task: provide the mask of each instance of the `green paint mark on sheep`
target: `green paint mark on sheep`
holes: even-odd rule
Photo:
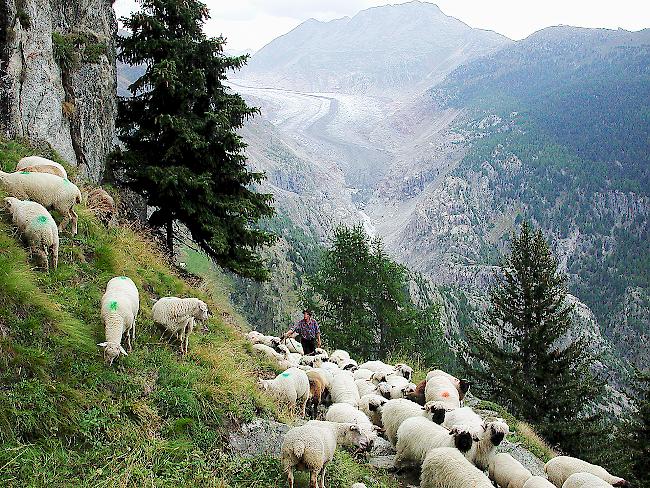
[[[48,217],[44,215],[39,215],[33,220],[34,225],[40,226],[44,225],[48,223]]]
[[[289,377],[290,375],[290,373],[286,372],[285,372],[280,375],[283,377]]]
[[[32,174],[28,171],[20,171],[20,174],[26,175],[28,174]]]
[[[71,182],[66,178],[64,178],[64,185],[69,185]]]
[[[113,311],[117,311],[118,309],[118,302],[116,301],[111,301],[108,306],[109,310]]]
[[[125,276],[120,276],[119,279],[123,280],[127,280],[129,278]]]

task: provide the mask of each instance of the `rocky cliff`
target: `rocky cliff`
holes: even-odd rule
[[[116,109],[116,80],[114,36],[117,24],[111,2],[107,0],[0,0],[0,73],[2,84],[0,107],[0,123],[5,134],[10,137],[23,137],[48,143],[90,180],[99,181],[103,175],[106,156],[113,146]]]

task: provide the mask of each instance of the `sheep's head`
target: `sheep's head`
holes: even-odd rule
[[[324,349],[320,348],[316,348],[315,351],[315,353],[323,356],[326,358],[328,358],[329,357],[327,352]]]
[[[260,379],[257,384],[260,389],[264,391],[268,391],[269,389],[269,380]]]
[[[408,384],[402,388],[402,396],[405,398],[415,393],[417,387],[414,383],[410,383]]]
[[[391,394],[392,386],[388,383],[386,382],[382,382],[378,384],[377,388],[377,392],[383,397],[387,399],[391,399]]]
[[[621,480],[614,483],[613,486],[615,487],[630,488],[632,487],[631,483],[625,480],[626,479],[621,479]]]
[[[412,376],[413,372],[412,368],[405,364],[401,363],[400,363],[395,366],[396,373],[400,375],[409,381],[411,381]]]
[[[345,362],[342,368],[343,370],[352,371],[352,372],[357,370],[359,368],[355,364],[351,362],[347,362],[346,364]]]
[[[108,365],[112,365],[113,361],[121,354],[125,356],[129,355],[121,345],[114,342],[104,342],[96,344],[103,348],[103,352],[104,362]]]
[[[380,397],[378,396],[375,398],[371,398],[368,402],[368,407],[369,411],[374,412],[381,412],[381,410],[383,406],[387,401],[384,397]]]
[[[208,309],[207,305],[203,301],[199,300],[197,310],[195,314],[195,319],[200,321],[204,321],[208,319]]]
[[[373,440],[370,434],[361,429],[358,424],[343,424],[346,425],[344,433],[344,442],[341,444],[358,447],[361,451],[369,450],[373,444]]]
[[[469,428],[461,425],[456,425],[450,430],[449,434],[454,436],[454,442],[455,446],[460,452],[465,453],[471,449],[473,441],[477,440]]]
[[[282,345],[281,344],[281,339],[277,337],[273,337],[270,341],[271,347],[277,350],[278,346]]]
[[[499,419],[491,422],[484,426],[485,431],[489,436],[491,442],[494,446],[498,446],[503,440],[505,436],[509,434],[509,428],[507,424],[503,420]]]
[[[376,371],[378,372],[374,372],[371,376],[370,379],[373,383],[378,384],[382,383],[386,381],[387,374],[385,372],[381,371]]]
[[[431,419],[434,423],[441,425],[444,421],[446,413],[449,409],[443,402],[437,401],[430,401],[425,404],[423,408],[426,412],[426,416]]]
[[[4,205],[5,207],[9,212],[13,212],[13,207],[17,205],[20,201],[20,200],[14,197],[7,197],[5,198],[4,199]]]
[[[465,379],[460,379],[459,384],[459,389],[463,396],[468,392],[472,383],[469,380]]]

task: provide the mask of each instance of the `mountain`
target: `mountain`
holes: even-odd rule
[[[288,33],[274,40],[255,53],[242,73],[243,78],[256,81],[256,85],[305,91],[356,93],[383,95],[413,93],[433,85],[459,65],[511,43],[510,39],[491,31],[473,29],[459,20],[446,15],[434,4],[417,1],[371,8],[352,16],[326,22],[309,19]]]

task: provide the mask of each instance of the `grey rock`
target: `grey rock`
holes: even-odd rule
[[[235,453],[243,457],[253,457],[261,455],[270,455],[275,457],[279,457],[284,435],[292,428],[288,425],[273,421],[264,419],[256,419],[248,424],[243,425],[236,431],[232,432],[229,436],[229,445],[231,450]]]
[[[522,447],[519,444],[513,443],[505,439],[498,448],[498,452],[508,453],[525,467],[535,476],[540,476],[545,477],[544,468],[544,462]]]
[[[370,457],[373,458],[388,456],[393,455],[396,453],[395,449],[391,443],[385,439],[380,437],[377,437],[370,452]]]
[[[24,137],[34,141],[46,141],[70,164],[78,167],[82,176],[94,182],[100,181],[104,172],[106,156],[113,146],[115,134],[116,88],[115,47],[114,40],[117,24],[111,3],[105,0],[64,1],[36,0],[4,0],[0,2],[2,35],[5,39],[0,54],[0,74],[3,94],[0,119],[4,135],[11,137]],[[105,46],[104,52],[97,54],[96,59],[84,57],[80,47],[74,48],[79,61],[70,64],[69,68],[62,70],[56,60],[52,36],[55,32],[65,36],[77,35],[86,37],[88,44]]]

